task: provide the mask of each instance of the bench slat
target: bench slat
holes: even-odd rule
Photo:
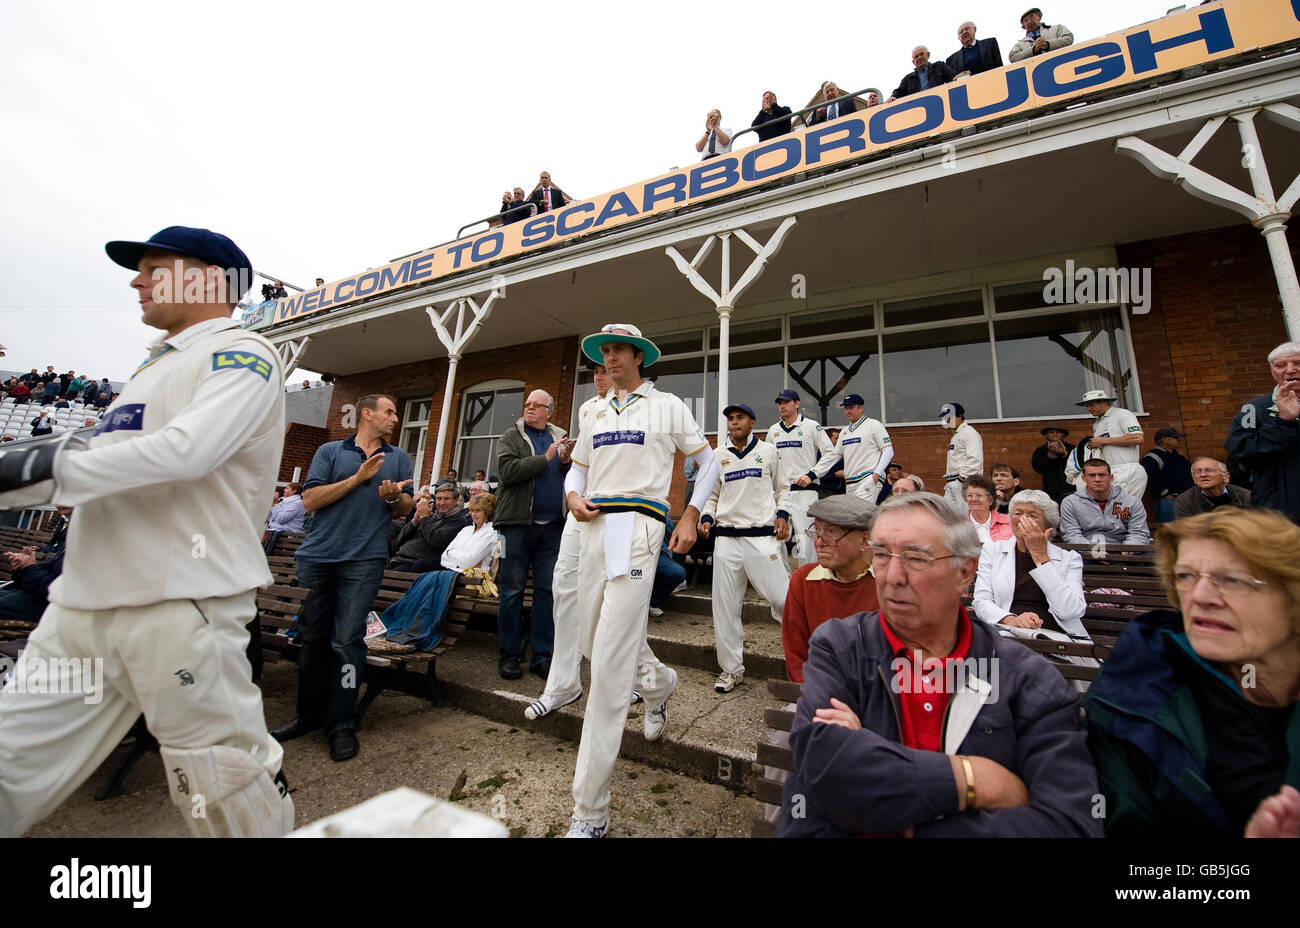
[[[761,741],[757,746],[756,758],[758,762],[766,765],[793,772],[795,768],[793,754],[791,748],[769,744]]]

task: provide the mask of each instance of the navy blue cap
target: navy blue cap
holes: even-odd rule
[[[865,401],[861,395],[854,393],[850,393],[845,395],[839,405],[843,406],[858,405],[865,405]]]
[[[777,396],[775,402],[790,401],[800,401],[800,396],[795,390],[786,388],[780,391]]]
[[[723,409],[723,417],[729,417],[734,412],[740,412],[748,416],[752,419],[758,420],[752,408],[745,404],[741,403],[737,404],[732,404]]]
[[[238,286],[246,288],[252,284],[253,268],[247,256],[229,237],[207,229],[178,226],[172,226],[157,232],[148,241],[110,241],[104,246],[108,256],[118,265],[138,271],[140,258],[147,249],[155,249],[192,257],[227,271],[236,271]],[[230,302],[235,302],[244,294],[242,289]]]
[[[945,403],[940,412],[941,417],[955,416],[965,419],[965,410],[963,405],[959,403]]]

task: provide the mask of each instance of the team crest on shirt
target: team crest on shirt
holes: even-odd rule
[[[730,463],[730,459],[724,455],[720,460],[720,466],[726,467]]]

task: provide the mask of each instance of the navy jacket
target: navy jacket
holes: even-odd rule
[[[945,61],[930,61],[926,69],[929,89],[954,81],[957,73]],[[915,68],[903,77],[898,88],[894,92],[893,97],[900,98],[920,92],[922,88]]]
[[[1253,399],[1233,418],[1224,448],[1248,468],[1253,475],[1252,502],[1255,507],[1280,510],[1294,522],[1300,523],[1300,423],[1283,421],[1278,415],[1270,393]],[[1247,421],[1248,412],[1253,419],[1253,423]]]
[[[1003,63],[997,38],[975,39],[974,45],[979,57],[979,61],[976,67],[970,69],[972,75],[1002,67]],[[946,63],[955,72],[959,73],[966,70],[964,55],[964,46],[947,58]]]
[[[1177,452],[1169,451],[1157,447],[1146,453],[1141,459],[1141,463],[1148,476],[1147,488],[1154,500],[1164,497],[1176,497],[1193,486],[1190,460]]]
[[[973,621],[969,656],[976,661],[995,659],[997,694],[980,708],[959,747],[959,753],[983,756],[999,763],[1023,779],[1031,800],[1025,807],[959,814],[957,789],[947,754],[904,747],[900,732],[898,697],[891,690],[893,656],[880,624],[879,612],[871,612],[821,624],[812,634],[791,741],[797,769],[784,791],[778,836],[841,836],[894,833],[913,827],[916,837],[965,836],[1102,836],[1102,823],[1091,815],[1098,782],[1080,717],[1078,694],[1046,659],[1017,643],[1003,640],[982,622]],[[814,710],[829,706],[832,695],[848,704],[863,724],[859,731],[812,721]],[[804,796],[803,818],[792,817],[793,796]]]

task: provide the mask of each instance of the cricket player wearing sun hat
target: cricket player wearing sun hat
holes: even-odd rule
[[[716,481],[717,465],[712,448],[683,400],[655,388],[642,371],[659,359],[659,349],[632,324],[611,324],[582,341],[582,350],[590,360],[604,364],[612,387],[578,439],[565,485],[571,512],[588,526],[583,530],[579,569],[579,623],[584,649],[591,661],[590,687],[573,783],[575,806],[569,837],[602,837],[609,825],[610,787],[634,684],[645,697],[645,737],[657,740],[666,725],[667,703],[677,684],[677,673],[656,660],[637,660],[643,652],[653,580],[664,533],[675,452],[680,451],[699,466],[693,495],[668,544],[676,554],[693,548],[699,514]]]
[[[280,772],[283,751],[266,730],[260,689],[251,680],[246,626],[256,615],[255,592],[272,581],[259,540],[279,466],[284,428],[283,374],[277,352],[264,338],[238,328],[231,310],[252,280],[252,264],[231,239],[208,230],[173,226],[142,242],[114,241],[105,247],[113,262],[132,269],[145,323],[165,331],[87,440],[82,432],[0,453],[0,509],[50,502],[78,508],[69,532],[64,571],[49,589],[50,603],[16,666],[13,683],[0,693],[0,834],[20,835],[60,804],[105,760],[142,713],[158,742],[173,799],[194,834],[206,836],[281,836],[293,829],[293,805]],[[102,690],[87,694],[84,667],[102,667]],[[101,556],[105,550],[119,552],[106,567]],[[44,673],[40,688],[23,683]]]

